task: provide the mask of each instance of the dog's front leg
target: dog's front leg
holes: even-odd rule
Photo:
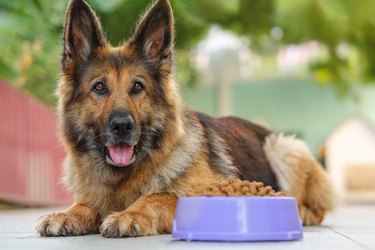
[[[112,213],[104,219],[100,227],[101,234],[105,237],[109,237],[146,236],[160,234],[171,233],[172,229],[172,222],[175,214],[175,210],[177,202],[177,196],[169,194],[163,193],[161,194],[155,194],[142,197],[136,202],[124,211]]]
[[[99,214],[87,205],[78,203],[72,205],[67,211],[60,213],[54,213],[43,217],[42,220],[36,229],[38,233],[42,236],[66,236],[81,235],[93,233],[97,233],[98,231]]]

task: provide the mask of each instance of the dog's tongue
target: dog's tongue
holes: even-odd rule
[[[120,143],[122,144],[117,144],[110,147],[108,147],[109,153],[112,160],[116,165],[128,165],[129,161],[130,161],[133,154],[134,145],[131,145],[130,146],[125,144]]]

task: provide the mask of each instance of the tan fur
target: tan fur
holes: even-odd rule
[[[300,215],[305,225],[315,225],[320,223],[323,219],[325,214],[333,208],[333,195],[332,188],[328,179],[322,168],[312,156],[304,142],[291,136],[286,136],[282,134],[272,134],[266,138],[264,146],[265,153],[275,173],[282,190],[287,192],[288,194],[296,197],[299,205]]]
[[[227,177],[221,174],[214,173],[208,163],[207,159],[207,155],[202,152],[196,158],[191,167],[185,172],[184,176],[177,181],[171,188],[169,192],[171,192],[179,196],[183,196],[189,194],[193,192],[197,186],[206,184],[225,179]]]
[[[115,212],[105,218],[100,227],[101,233],[107,237],[140,236],[152,235],[172,232],[171,231],[173,218],[174,218],[177,200],[177,196],[160,192],[159,194],[150,195],[142,197],[125,211]]]
[[[65,236],[83,234],[94,233],[98,232],[98,228],[99,216],[96,211],[93,210],[89,207],[83,204],[73,204],[68,210],[63,213],[54,213],[50,215],[42,217],[42,221],[39,225],[37,229],[39,234],[43,236],[57,236],[61,235]]]

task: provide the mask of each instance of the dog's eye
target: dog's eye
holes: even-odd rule
[[[108,90],[106,86],[103,82],[96,82],[92,89],[95,93],[102,95],[107,93],[108,91]]]
[[[132,92],[132,93],[137,94],[143,91],[144,90],[144,86],[142,82],[138,80],[136,80],[133,85]]]

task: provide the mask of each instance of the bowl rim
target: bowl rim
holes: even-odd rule
[[[216,200],[225,200],[230,199],[235,200],[244,199],[265,200],[263,199],[270,200],[296,200],[296,198],[291,196],[180,196],[179,199],[197,199]]]

